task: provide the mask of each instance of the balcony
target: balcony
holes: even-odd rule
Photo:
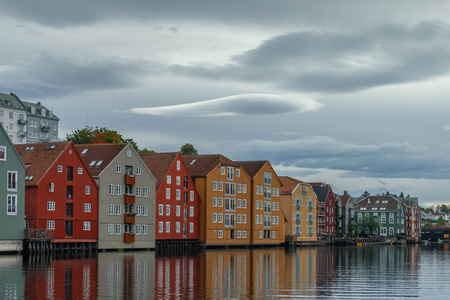
[[[27,132],[25,131],[19,131],[18,134],[18,136],[22,136],[22,137],[27,135]]]
[[[50,126],[41,126],[41,131],[44,132],[49,132],[50,130]]]
[[[125,204],[135,204],[135,195],[133,194],[125,194],[124,196],[124,200]]]
[[[129,224],[131,223],[135,223],[135,214],[133,213],[131,214],[124,214],[124,223]]]
[[[124,242],[127,243],[134,243],[135,241],[135,234],[133,233],[124,233]]]
[[[135,177],[136,176],[132,175],[125,174],[125,185],[135,185]]]
[[[27,124],[27,120],[19,119],[18,122],[19,125],[26,125]]]

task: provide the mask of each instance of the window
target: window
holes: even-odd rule
[[[170,188],[166,188],[166,199],[170,199]]]
[[[237,208],[241,208],[242,199],[241,201],[241,199],[237,199]]]
[[[260,186],[256,185],[256,190],[255,188],[256,192],[256,195],[259,195],[259,187]]]
[[[170,216],[170,205],[166,205],[166,216]]]
[[[114,195],[114,184],[109,184],[108,187],[108,194],[110,195]]]
[[[114,215],[114,204],[108,204],[108,215]]]
[[[143,206],[142,209],[142,215],[144,216],[148,216],[148,206]]]
[[[194,200],[194,191],[190,191],[190,201],[193,202]]]
[[[116,235],[120,235],[121,233],[121,224],[115,224],[115,233]]]
[[[170,233],[170,222],[166,222],[166,233]]]
[[[4,146],[0,146],[0,160],[1,160],[5,161],[6,159],[6,147]]]
[[[88,195],[90,194],[90,186],[85,186],[85,194]]]
[[[18,181],[17,175],[17,171],[8,171],[7,174],[7,190],[10,191],[17,191],[17,179]]]
[[[246,221],[246,214],[243,214],[242,217],[242,223],[244,224],[248,223]]]
[[[177,160],[177,169],[179,172],[180,168],[180,162],[181,161]]]
[[[122,171],[122,166],[120,165],[116,165],[116,171],[117,173],[121,173]]]
[[[213,207],[217,207],[217,197],[213,197]]]
[[[240,224],[241,224],[241,214],[238,214],[237,217],[237,223]]]
[[[84,203],[84,212],[91,212],[91,204],[89,203]]]
[[[236,171],[236,177],[240,177],[240,169],[237,168]]]
[[[83,224],[83,230],[86,231],[90,231],[91,229],[91,222],[89,221],[84,221]]]
[[[55,221],[49,221],[51,220],[47,221],[47,229],[53,229],[54,231],[55,227]]]
[[[212,220],[213,223],[217,223],[217,213],[213,213]]]
[[[264,187],[264,198],[267,199],[271,199],[271,188],[269,187]]]
[[[220,213],[218,215],[218,222],[221,223],[223,222],[223,215],[224,214]]]
[[[259,224],[259,215],[255,215],[255,224]]]
[[[176,232],[179,233],[180,231],[180,222],[176,222]]]
[[[73,167],[71,166],[67,166],[67,180],[69,181],[73,181]]]
[[[225,167],[221,167],[220,173],[221,175],[225,175]]]
[[[140,205],[136,205],[135,208],[136,216],[141,216],[141,206]]]
[[[219,197],[218,205],[219,207],[223,207],[223,198],[221,197]]]
[[[263,237],[263,231],[259,231],[259,238],[262,239]]]
[[[194,231],[194,223],[192,222],[190,222],[190,233],[193,233]]]
[[[140,186],[136,186],[136,195],[137,197],[141,197],[141,192],[142,188]]]
[[[242,231],[242,238],[244,238],[245,240],[246,236],[246,231]]]
[[[232,183],[226,182],[225,185],[225,195],[234,196],[236,195],[236,183]]]
[[[234,180],[234,168],[232,167],[227,167],[227,180]]]
[[[140,224],[136,224],[135,227],[135,233],[136,235],[140,235],[141,233],[141,225]]]
[[[49,183],[49,192],[54,192],[54,183]]]
[[[143,235],[147,235],[148,233],[148,225],[147,224],[143,224],[142,227],[142,233]]]
[[[141,168],[140,167],[136,167],[136,175],[141,175]]]
[[[119,184],[117,185],[116,186],[116,195],[121,195],[121,185]]]
[[[217,191],[217,181],[213,181],[213,191]]]
[[[237,193],[241,193],[242,189],[242,185],[240,184],[238,184],[237,187]]]
[[[58,165],[57,168],[57,172],[62,173],[63,171],[63,167],[60,165]]]
[[[180,211],[181,213],[180,207],[178,204],[176,207],[176,216],[180,216]]]
[[[181,192],[178,188],[176,191],[176,200],[180,200],[181,198]]]
[[[171,184],[171,176],[169,175],[167,175],[166,179],[166,183],[169,184]]]
[[[108,235],[113,235],[114,233],[114,224],[108,224]]]
[[[80,166],[78,169],[78,174],[81,174],[79,175],[83,174],[83,170]]]
[[[55,202],[53,201],[48,201],[47,204],[47,210],[50,211],[55,211]]]
[[[247,184],[243,184],[243,193],[247,193]]]
[[[191,206],[190,209],[190,217],[194,217],[194,207]]]
[[[132,154],[131,150],[127,150],[127,157],[131,157],[132,155]]]
[[[223,238],[223,232],[224,231],[220,230],[218,232],[218,238]]]
[[[158,224],[158,229],[159,233],[163,233],[164,228],[164,224],[161,220]]]
[[[159,207],[159,214],[161,217],[164,213],[164,205],[160,204]]]
[[[246,199],[241,200],[244,202],[242,202],[243,204],[243,208],[246,209],[247,207],[246,203],[247,203]]]
[[[120,204],[116,204],[115,209],[116,216],[117,215],[121,215],[121,205]]]
[[[181,185],[181,180],[180,176],[176,176],[176,185]]]
[[[148,187],[143,187],[142,190],[143,197],[148,197]]]
[[[219,183],[219,189],[218,187],[219,191],[223,191],[223,183],[221,180]]]
[[[264,172],[264,184],[267,185],[271,185],[272,181],[272,176],[271,176],[272,174],[268,172]]]

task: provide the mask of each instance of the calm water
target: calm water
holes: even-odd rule
[[[228,299],[232,298],[241,299],[303,298],[318,299],[399,299],[404,298],[437,299],[450,299],[450,253],[448,245],[432,248],[419,245],[407,246],[353,247],[316,247],[288,250],[284,248],[209,250],[194,256],[182,256],[160,257],[151,252],[100,253],[92,258],[67,258],[0,256],[0,299]]]

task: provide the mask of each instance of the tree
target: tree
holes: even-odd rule
[[[447,204],[442,204],[440,207],[441,212],[444,213],[449,213],[450,211],[450,206],[446,205]]]
[[[155,151],[150,149],[150,150],[146,148],[139,150],[139,153],[155,153]]]
[[[343,193],[343,195],[349,195],[348,191],[346,190],[344,190]]]
[[[180,149],[181,154],[184,155],[198,155],[198,153],[194,146],[192,144],[186,143]]]
[[[402,198],[404,198],[404,195],[402,191],[400,194],[401,199]]]
[[[71,134],[66,134],[66,141],[72,141],[76,144],[95,144],[118,143],[130,143],[137,151],[138,149],[137,145],[132,138],[124,139],[117,131],[111,130],[105,127],[100,127],[96,126],[95,128],[88,126],[84,127],[86,128],[74,130]]]
[[[437,221],[437,223],[436,221],[437,225],[445,225],[445,221],[442,216],[440,216]]]
[[[374,229],[378,227],[378,224],[373,215],[365,215],[361,220],[361,222],[358,222],[358,226],[360,231],[363,236],[365,236],[373,234]]]
[[[367,191],[364,191],[362,195],[360,196],[365,197],[371,196],[369,195],[371,194]]]

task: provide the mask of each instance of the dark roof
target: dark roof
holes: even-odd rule
[[[246,172],[250,177],[250,178],[254,178],[254,177],[259,171],[268,161],[236,161],[236,163],[240,165]]]
[[[413,206],[417,207],[418,205],[418,198],[416,197],[403,197],[399,198],[396,199],[400,200],[403,203],[408,206]]]
[[[14,94],[13,93],[9,94],[6,94],[0,93],[0,107],[8,108],[13,109],[22,110],[26,110],[25,106],[24,105],[20,99]]]
[[[318,200],[322,202],[325,202],[328,196],[328,194],[330,191],[330,187],[328,186],[322,186],[316,187],[318,186],[313,186],[314,191],[316,194]]]
[[[37,103],[33,103],[25,101],[22,101],[23,105],[26,107],[28,114],[38,116],[52,119],[59,120],[59,118],[55,115],[54,115],[52,110],[49,110],[39,102]],[[33,113],[31,112],[31,108],[33,107],[35,108],[35,112]],[[45,109],[45,113],[43,115],[42,111],[44,109]]]
[[[27,168],[26,169],[25,176],[34,176],[32,180],[25,181],[26,186],[32,186],[36,185],[59,156],[68,146],[71,143],[67,142],[57,142],[57,143],[19,144],[15,146],[23,161]]]
[[[218,154],[211,154],[209,155],[182,155],[183,160],[189,172],[192,177],[204,177],[208,175],[214,168],[221,164],[230,166],[239,167],[240,165],[227,158],[222,155]]]
[[[361,208],[365,208],[365,211],[370,212],[368,211],[375,212],[393,212],[397,211],[398,203],[402,203],[392,196],[388,195],[384,195],[382,196],[370,196],[366,197],[357,203],[355,205],[355,210],[361,210]],[[379,209],[383,207],[385,209]]]
[[[169,153],[139,153],[139,155],[148,168],[155,178],[157,182],[156,183],[156,188],[158,189],[161,183],[164,179],[177,155],[177,152],[171,152]]]
[[[97,177],[126,146],[127,144],[123,143],[111,144],[83,144],[75,145],[80,155],[91,172],[92,176]],[[96,163],[92,165],[91,164],[94,160]],[[87,152],[83,151],[87,149]],[[102,162],[98,164],[100,160]]]

